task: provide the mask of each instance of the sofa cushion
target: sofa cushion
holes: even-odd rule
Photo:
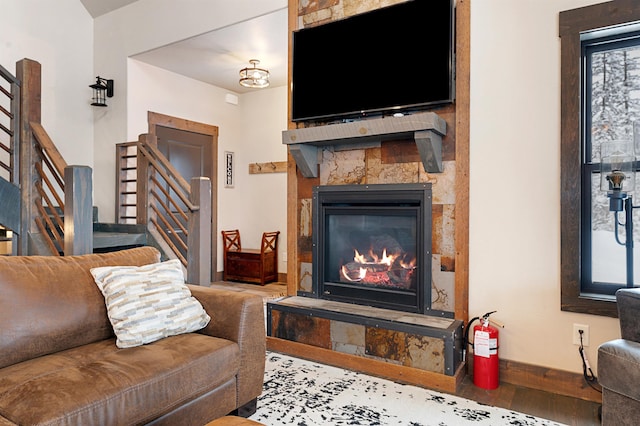
[[[0,370],[0,414],[16,424],[54,424],[101,425],[144,424],[216,388],[224,388],[230,395],[231,405],[227,410],[234,410],[236,397],[236,377],[239,367],[239,346],[234,342],[197,333],[192,333],[167,338],[148,345],[119,350],[111,339],[26,361]]]
[[[0,368],[25,360],[113,337],[113,331],[107,315],[103,297],[96,285],[90,271],[92,267],[120,265],[144,265],[160,261],[160,251],[151,247],[142,247],[110,253],[69,256],[0,256],[0,323],[2,327],[0,334]]]
[[[136,267],[132,266],[122,266],[100,267],[91,269],[91,273],[104,296],[109,318],[117,337],[116,345],[121,348],[133,347],[153,342],[166,337],[195,331],[203,328],[209,323],[210,319],[201,304],[193,296],[185,284],[181,261],[174,259],[169,261]]]

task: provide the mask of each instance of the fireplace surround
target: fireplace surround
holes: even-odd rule
[[[311,293],[299,295],[323,299],[416,313],[429,314],[431,309],[431,186],[428,182],[417,184],[396,184],[317,186],[313,190],[313,283]]]
[[[267,303],[267,328],[268,344],[271,349],[323,361],[344,367],[382,375],[454,392],[462,377],[462,322],[453,318],[454,249],[448,242],[455,222],[454,214],[455,192],[442,190],[455,185],[451,137],[447,135],[447,122],[435,112],[424,112],[401,117],[384,117],[283,131],[283,143],[288,146],[291,159],[295,161],[295,176],[291,174],[291,224],[295,224],[295,238],[290,234],[288,248],[295,253],[295,261],[288,269],[291,279],[289,297]],[[359,291],[358,298],[372,287],[384,295],[381,300],[354,302],[334,293],[347,287],[347,296],[351,298],[351,286]],[[414,197],[399,203],[392,198],[413,187],[428,192],[421,212]],[[319,223],[330,230],[328,240],[338,246],[327,253],[318,229]],[[391,272],[377,264],[390,257],[404,261],[399,270]],[[328,216],[318,222],[322,203],[316,203],[319,198],[325,198]],[[319,254],[329,259],[329,267],[321,267],[313,258]],[[357,205],[342,197],[350,197],[353,190],[359,191]],[[387,294],[400,295],[402,300],[389,302]],[[348,238],[348,228],[357,238]],[[329,278],[317,281],[320,273]],[[327,281],[331,295],[325,295]],[[392,247],[385,254],[384,245]],[[417,280],[423,274],[419,289]],[[384,187],[389,191],[375,192]],[[358,262],[364,262],[363,272]]]

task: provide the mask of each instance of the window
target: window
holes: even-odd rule
[[[622,102],[617,98],[606,99],[604,86],[600,86],[603,76],[605,61],[614,61],[607,64],[625,72],[624,67],[625,60],[629,60],[628,67],[635,66],[631,61],[633,47],[623,45],[625,39],[619,30],[624,27],[628,35],[632,28],[627,24],[640,22],[640,3],[636,1],[616,0],[561,12],[559,22],[561,49],[561,304],[561,310],[616,317],[617,309],[613,293],[624,281],[610,274],[615,269],[624,270],[624,247],[618,246],[609,227],[614,225],[613,214],[609,212],[606,195],[597,189],[599,178],[599,147],[603,140],[632,134],[632,115],[619,113],[610,108],[624,108],[637,109],[635,94],[623,88],[616,92],[616,96],[627,96],[628,100]],[[600,254],[602,250],[623,260],[619,268],[611,268]],[[622,251],[621,255],[608,251],[607,243]],[[603,29],[616,29],[619,33],[604,33]],[[627,69],[629,78],[635,78],[634,73]],[[614,238],[614,242],[610,242],[605,234]],[[602,112],[606,106],[606,115]]]
[[[627,237],[624,226],[618,226],[618,240],[616,236],[615,217],[609,208],[609,199],[602,189],[600,168],[602,145],[609,145],[614,141],[628,141],[628,146],[632,148],[634,139],[634,122],[640,121],[640,32],[631,32],[624,30],[609,36],[609,30],[586,33],[581,36],[583,102],[581,108],[582,123],[584,127],[581,133],[582,157],[582,194],[581,207],[582,226],[581,235],[582,255],[581,293],[613,296],[616,290],[627,284],[626,251],[624,244]],[[640,253],[634,253],[634,269],[640,272]],[[639,241],[640,228],[636,227],[633,240]],[[618,223],[624,223],[626,219],[623,212],[618,215]],[[635,222],[639,224],[640,212],[635,211]]]

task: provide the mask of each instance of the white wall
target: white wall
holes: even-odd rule
[[[92,65],[93,55],[93,19],[78,0],[58,0],[54,2],[42,0],[3,1],[0,16],[0,26],[2,33],[0,44],[0,65],[15,75],[15,65],[17,61],[28,58],[40,63],[42,75],[42,124],[69,165],[93,165],[93,108],[90,104],[92,92],[88,86],[96,81]]]
[[[129,111],[128,92],[133,82],[128,81],[128,59],[136,54],[220,28],[286,7],[288,0],[219,0],[215,1],[187,0],[176,1],[168,0],[141,0],[94,19],[94,48],[97,53],[94,57],[94,73],[116,80],[115,97],[109,100],[109,109],[96,117],[94,133],[94,193],[106,194],[95,201],[101,213],[101,221],[114,222],[115,206],[115,173],[115,144],[127,140],[129,128],[128,121],[140,116],[141,111]],[[166,93],[176,94],[168,88],[157,88]]]
[[[500,358],[575,372],[582,372],[578,348],[572,344],[573,323],[590,325],[590,345],[586,350],[594,373],[597,367],[597,345],[619,336],[618,319],[560,311],[560,40],[558,34],[558,12],[600,2],[590,0],[474,0],[471,4],[470,221],[469,313],[471,317],[496,309],[495,317],[507,323],[500,335]]]
[[[282,131],[287,129],[287,86],[282,86],[247,93],[239,96],[239,108],[241,115],[241,126],[238,139],[220,151],[229,150],[234,152],[234,188],[220,188],[219,212],[220,229],[240,229],[243,247],[259,248],[262,233],[266,231],[280,231],[278,253],[278,269],[282,274],[287,272],[285,260],[287,225],[287,184],[286,173],[249,174],[249,164],[254,163],[262,163],[287,161],[287,148],[282,142]],[[222,185],[224,168],[221,163],[220,170],[220,180]]]
[[[281,133],[287,126],[287,94],[285,86],[260,90],[241,95],[170,72],[129,58],[128,73],[128,113],[127,140],[136,141],[139,134],[148,132],[147,110],[217,126],[219,130],[218,145],[218,185],[217,189],[218,205],[218,270],[222,270],[222,245],[219,231],[225,229],[240,229],[243,246],[258,248],[262,232],[280,230],[282,234],[279,248],[280,260],[279,271],[286,272],[286,265],[282,260],[286,247],[286,173],[249,175],[249,162],[286,161],[286,148],[282,143]],[[224,188],[224,151],[234,151],[234,187]],[[224,102],[227,92],[238,97],[238,105]]]

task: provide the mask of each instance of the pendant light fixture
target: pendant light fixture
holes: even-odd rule
[[[265,88],[269,86],[269,71],[265,69],[256,67],[261,62],[256,59],[252,59],[249,61],[252,65],[252,67],[248,67],[240,70],[240,78],[239,82],[243,87],[252,88]]]

